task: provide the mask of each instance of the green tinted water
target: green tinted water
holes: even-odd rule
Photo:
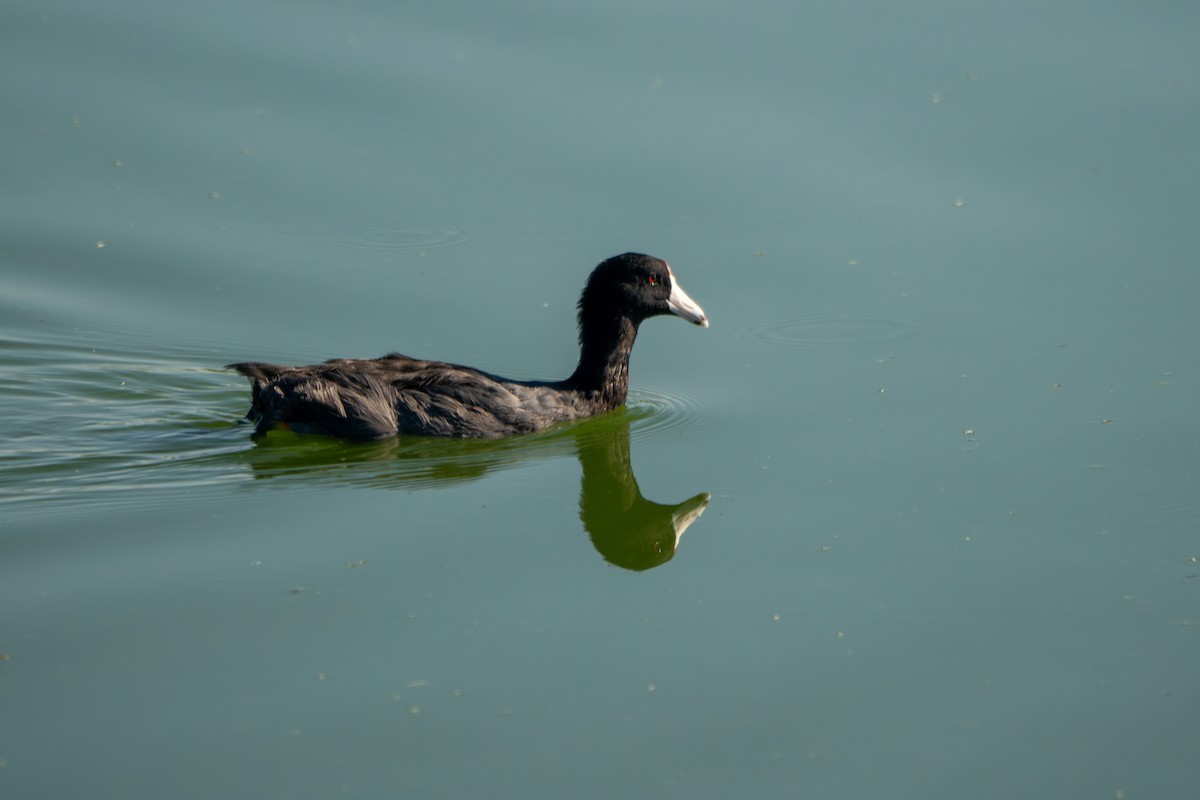
[[[170,8],[127,2],[9,7],[0,26],[5,162],[0,208],[0,794],[7,797],[766,797],[1187,797],[1200,778],[1196,680],[1200,507],[1195,243],[1196,12],[1189,7],[880,5],[674,4],[556,8],[508,3],[416,9],[363,3]],[[256,443],[242,424],[248,387],[220,366],[243,358],[298,362],[400,351],[528,378],[564,377],[575,365],[573,302],[599,259],[631,248],[666,257],[713,322],[704,332],[667,318],[642,326],[629,410],[552,433],[492,444],[414,441],[356,445],[278,433]]]

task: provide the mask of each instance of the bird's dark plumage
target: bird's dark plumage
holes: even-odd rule
[[[361,440],[411,435],[469,438],[497,438],[536,431],[564,422],[606,412],[623,404],[627,398],[629,357],[640,322],[649,317],[671,312],[706,328],[709,322],[702,309],[678,286],[667,262],[647,255],[629,253],[604,260],[590,275],[578,304],[580,362],[571,377],[555,382],[510,380],[468,367],[393,354],[377,359],[335,359],[317,365],[293,367],[251,362],[228,365],[251,380],[252,405],[247,417],[256,422],[259,433],[281,425],[302,433],[316,433]]]

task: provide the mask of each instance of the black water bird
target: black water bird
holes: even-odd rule
[[[376,359],[333,359],[317,365],[294,367],[251,362],[228,365],[251,380],[252,404],[246,418],[256,423],[256,434],[278,427],[363,441],[405,435],[492,439],[537,431],[564,422],[607,412],[623,405],[627,397],[629,357],[642,320],[669,312],[705,328],[709,322],[703,310],[681,289],[666,261],[643,254],[628,253],[605,260],[592,271],[578,303],[580,358],[574,373],[563,381],[515,381],[461,365],[416,359],[395,353]]]

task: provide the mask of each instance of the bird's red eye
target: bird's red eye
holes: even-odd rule
[[[648,275],[647,280],[650,285],[655,285],[656,283],[656,277],[653,275]]]

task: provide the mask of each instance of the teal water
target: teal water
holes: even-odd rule
[[[0,796],[6,798],[515,797],[1191,797],[1200,781],[1197,664],[1200,605],[1200,273],[1194,268],[1200,11],[1186,3],[457,3],[211,3],[191,8],[124,0],[112,3],[9,3],[0,14],[0,144]],[[663,318],[644,324],[633,359],[629,409],[566,429],[494,444],[412,441],[359,445],[281,434],[250,440],[245,381],[220,366],[243,359],[297,362],[400,351],[528,378],[562,378],[575,366],[573,304],[592,265],[625,249],[663,256],[713,321],[708,331]]]

